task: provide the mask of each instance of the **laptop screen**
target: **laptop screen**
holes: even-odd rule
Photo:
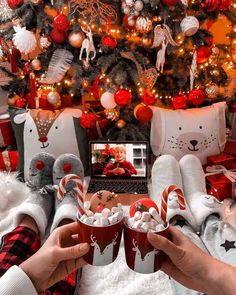
[[[148,149],[148,142],[141,142],[137,141],[133,142],[116,142],[111,141],[107,142],[97,142],[90,142],[90,156],[91,178],[133,179],[147,179]]]

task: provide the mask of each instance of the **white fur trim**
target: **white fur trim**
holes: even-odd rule
[[[75,205],[69,204],[65,204],[60,206],[55,213],[54,217],[50,231],[51,232],[56,228],[57,228],[60,223],[63,219],[71,219],[75,221],[76,220],[77,208]]]
[[[30,204],[26,202],[19,205],[21,206],[17,208],[13,218],[13,223],[15,227],[19,226],[19,225],[22,220],[24,215],[28,215],[32,217],[35,221],[38,227],[41,237],[44,236],[48,221],[48,219],[43,209],[38,205]]]

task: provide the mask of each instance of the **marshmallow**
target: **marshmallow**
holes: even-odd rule
[[[151,217],[149,212],[143,212],[141,218],[141,219],[143,222],[147,222],[151,220],[150,219]]]
[[[134,216],[135,220],[136,221],[141,219],[142,215],[143,214],[139,211],[137,211]]]
[[[90,210],[86,210],[85,212],[88,217],[90,217],[94,216],[94,213]]]
[[[101,217],[101,220],[100,221],[102,226],[106,226],[109,225],[109,221],[107,217]]]
[[[149,213],[152,215],[153,219],[154,219],[159,223],[164,224],[164,223],[157,211],[154,207],[152,207],[149,209]]]
[[[102,216],[108,218],[110,215],[111,217],[111,213],[110,209],[106,208],[105,207],[102,211]]]
[[[94,214],[94,218],[97,222],[97,220],[101,220],[102,216],[102,214],[100,213],[96,213]]]
[[[164,230],[165,228],[163,224],[158,224],[156,227],[156,232],[159,232]]]
[[[119,212],[120,212],[120,208],[116,207],[113,207],[111,210],[113,214]]]
[[[117,212],[113,215],[117,218],[117,221],[120,221],[123,217],[123,213],[121,212]]]
[[[138,220],[134,222],[133,227],[135,229],[139,229],[141,227],[142,223],[142,221],[140,220]]]
[[[109,223],[112,224],[116,223],[117,221],[117,217],[113,215],[109,217],[108,216]]]
[[[82,221],[84,221],[87,217],[87,215],[85,214],[81,216],[80,219]]]
[[[132,228],[134,224],[135,220],[134,221],[134,217],[130,218],[127,220],[127,222],[128,226]]]
[[[101,226],[101,220],[99,219],[100,220],[95,220],[93,224],[95,226]]]
[[[88,217],[84,219],[84,223],[89,224],[87,225],[92,225],[94,221],[94,217]]]
[[[149,225],[146,223],[142,223],[141,227],[139,228],[142,229],[146,232],[150,231],[149,230]]]

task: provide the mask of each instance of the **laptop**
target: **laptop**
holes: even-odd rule
[[[117,141],[106,141],[108,142],[91,141],[89,154],[90,158],[90,173],[91,177],[87,193],[94,193],[100,190],[107,190],[116,193],[145,194],[148,192],[148,188],[147,184],[148,180],[148,142],[144,141],[127,142]]]

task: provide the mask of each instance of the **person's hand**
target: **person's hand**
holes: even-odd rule
[[[161,270],[184,286],[208,294],[232,294],[230,293],[223,293],[222,291],[223,283],[219,288],[218,284],[223,281],[219,278],[225,276],[221,274],[221,270],[225,272],[227,270],[232,271],[232,267],[225,264],[215,259],[204,252],[189,240],[190,239],[181,232],[172,226],[169,226],[169,239],[160,235],[153,233],[148,233],[148,240],[155,248],[163,251],[167,256],[162,265]]]
[[[118,175],[122,175],[125,174],[125,170],[122,168],[117,168],[118,170],[117,169]]]
[[[119,175],[119,168],[116,168],[112,170],[113,174],[115,175]]]
[[[89,249],[89,245],[87,243],[79,244],[78,241],[77,228],[78,226],[76,222],[59,227],[55,230],[54,230],[42,247],[32,256],[20,265],[23,271],[28,275],[35,287],[38,293],[39,292],[43,291],[62,279],[63,279],[68,275],[74,270],[81,267],[86,264],[82,257],[83,255],[87,253]]]

